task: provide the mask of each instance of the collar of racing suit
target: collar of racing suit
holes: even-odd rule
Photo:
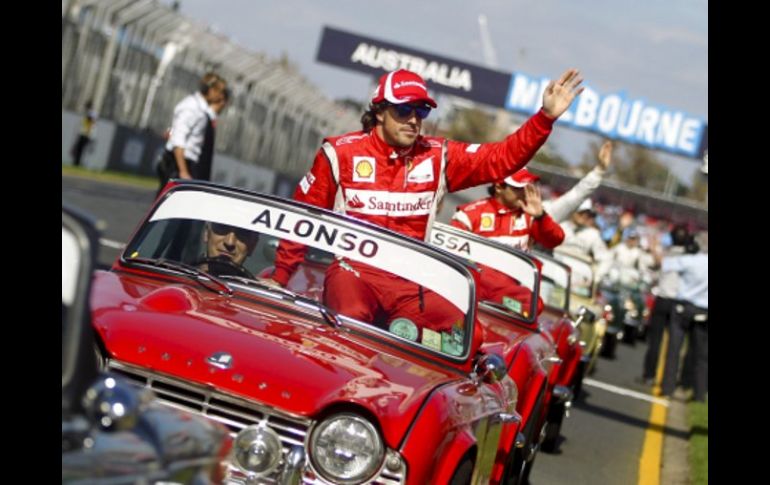
[[[410,154],[413,150],[414,144],[406,148],[399,148],[390,146],[388,143],[379,136],[376,129],[372,129],[369,137],[370,143],[374,146],[378,153],[383,153],[390,159],[398,159]],[[415,144],[420,142],[422,139],[422,135],[419,135],[415,141]]]
[[[517,217],[523,212],[521,208],[511,209],[506,206],[497,200],[495,196],[490,196],[490,202],[496,214],[511,214]]]

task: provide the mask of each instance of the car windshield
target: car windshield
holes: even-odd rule
[[[568,291],[570,280],[570,272],[568,268],[560,264],[549,257],[538,253],[536,255],[542,264],[541,272],[542,276],[540,287],[540,296],[546,305],[563,310],[568,310]]]
[[[357,329],[368,335],[379,336],[418,346],[449,358],[464,359],[468,355],[474,311],[475,289],[468,269],[460,262],[420,242],[338,214],[279,199],[216,186],[212,184],[182,183],[166,193],[129,244],[121,258],[121,264],[168,273],[180,273],[213,294],[249,293],[275,298],[318,313],[331,325]],[[285,288],[274,286],[271,278],[276,267],[294,269]]]
[[[593,286],[594,272],[593,267],[589,261],[574,255],[564,252],[557,251],[554,252],[554,258],[570,267],[571,269],[571,294],[585,298],[592,298],[593,294]]]
[[[535,320],[537,307],[538,270],[530,256],[503,244],[442,223],[435,223],[431,233],[430,244],[477,263],[480,268],[479,300],[489,305],[514,313],[519,318],[530,322]]]

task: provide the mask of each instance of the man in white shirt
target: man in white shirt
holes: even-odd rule
[[[608,250],[595,223],[596,212],[593,208],[591,199],[585,199],[579,206],[577,211],[573,213],[571,219],[561,224],[561,226],[564,231],[564,240],[561,245],[560,249],[571,252],[581,254],[590,258],[598,264],[607,259],[608,255]]]
[[[226,81],[216,73],[210,72],[202,77],[198,91],[186,97],[175,106],[172,125],[159,170],[160,180],[159,194],[170,177],[185,179],[205,179],[205,174],[210,173],[214,142],[214,121],[217,116],[211,105],[222,102],[227,86]]]
[[[647,385],[654,384],[662,337],[665,329],[669,327],[670,315],[677,301],[680,277],[677,271],[661,271],[659,276],[657,284],[653,292],[656,295],[649,321],[648,334],[648,346],[646,351],[641,382]],[[670,257],[684,254],[686,245],[691,237],[685,224],[678,224],[670,231],[671,245],[664,253],[657,256],[657,265],[661,264],[664,257]]]
[[[669,333],[669,344],[666,356],[666,362],[661,389],[662,395],[671,396],[675,390],[681,347],[686,333],[690,334],[690,344],[694,353],[694,400],[704,401],[707,390],[708,372],[708,253],[698,251],[698,244],[690,244],[687,249],[687,254],[663,258],[662,270],[666,272],[676,272],[680,277],[677,297],[679,301],[672,312]]]
[[[630,227],[624,232],[623,241],[609,250],[605,258],[600,263],[597,273],[597,277],[600,281],[607,274],[610,283],[617,283],[626,287],[634,287],[643,281],[653,263],[653,257],[640,247],[640,235],[636,228]]]

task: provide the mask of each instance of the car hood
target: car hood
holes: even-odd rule
[[[315,315],[315,311],[292,306],[267,298],[234,296],[226,297],[209,290],[181,282],[177,284],[123,272],[96,272],[91,302],[94,323],[112,359],[187,380],[264,404],[301,417],[314,418],[324,409],[335,403],[355,403],[366,408],[379,417],[386,440],[391,446],[399,442],[430,392],[442,384],[463,379],[462,373],[409,357],[402,349],[353,335],[344,329],[336,329]]]

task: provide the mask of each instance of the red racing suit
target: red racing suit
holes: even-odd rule
[[[484,236],[524,251],[528,250],[530,235],[534,241],[547,248],[551,249],[561,244],[564,238],[564,230],[546,213],[541,217],[536,219],[519,209],[510,209],[498,202],[493,196],[459,206],[450,223],[452,226]]]
[[[524,123],[519,129],[501,142],[478,144],[470,144],[437,137],[419,136],[411,147],[404,149],[391,147],[377,135],[376,130],[365,133],[360,131],[325,139],[322,148],[317,152],[312,168],[299,183],[294,195],[295,200],[338,211],[418,239],[426,239],[437,211],[437,206],[447,191],[451,192],[499,180],[525,166],[547,139],[554,121],[541,110]],[[293,273],[304,258],[305,246],[282,240],[277,252],[273,279],[285,286]]]
[[[438,205],[445,193],[499,180],[527,164],[545,141],[552,128],[553,121],[541,111],[528,120],[521,128],[500,143],[470,144],[447,140],[443,138],[419,136],[413,145],[407,148],[393,148],[381,139],[376,131],[350,133],[341,137],[327,138],[316,156],[311,170],[299,183],[294,196],[295,200],[334,210],[419,239],[426,239],[436,214]],[[406,319],[418,328],[417,340],[426,345],[435,339],[426,329],[441,333],[442,351],[444,339],[463,318],[461,313],[435,293],[401,278],[356,261],[337,258],[326,271],[324,301],[327,306],[341,314],[393,330],[392,326]],[[273,279],[285,286],[300,263],[304,260],[305,245],[282,240],[278,248]],[[474,332],[474,339],[481,339],[481,332]]]

